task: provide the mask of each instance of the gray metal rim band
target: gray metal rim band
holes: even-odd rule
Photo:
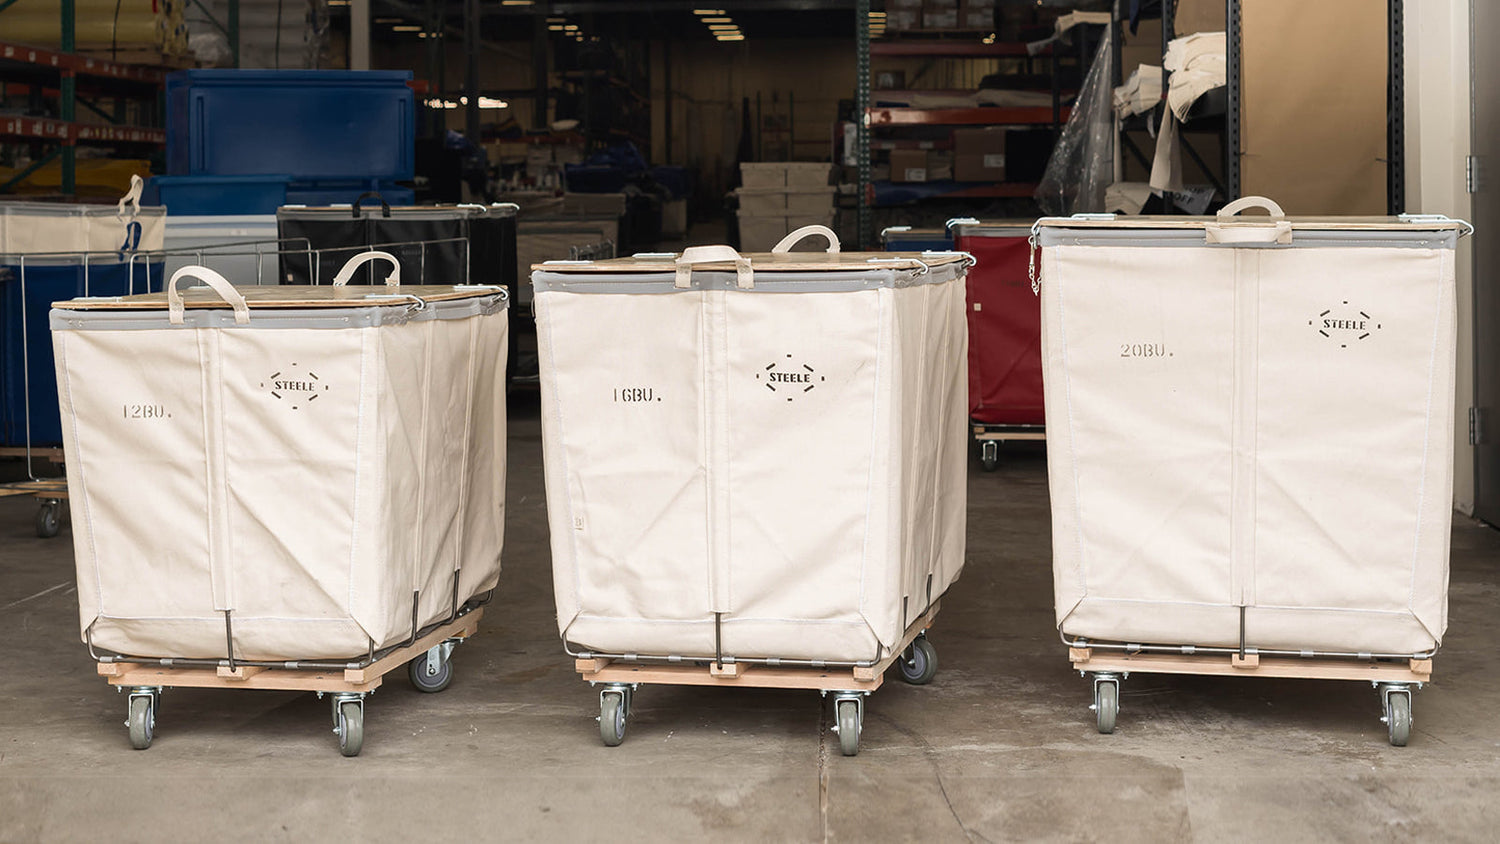
[[[1203,229],[1071,229],[1048,226],[1041,229],[1038,236],[1040,247],[1073,246],[1096,247],[1157,247],[1231,249],[1235,248],[1278,249],[1346,247],[1373,247],[1429,249],[1456,249],[1459,233],[1454,230],[1425,230],[1403,231],[1387,229],[1373,230],[1294,230],[1290,244],[1262,243],[1207,243]]]
[[[504,296],[487,296],[468,299],[428,303],[419,311],[410,300],[361,307],[252,309],[250,323],[238,326],[229,308],[186,309],[182,326],[169,325],[166,310],[92,310],[52,309],[49,315],[50,330],[99,330],[122,331],[145,330],[175,330],[183,328],[218,328],[239,330],[274,329],[349,329],[399,325],[414,321],[451,320],[493,315],[506,309]]]
[[[536,293],[561,292],[596,294],[663,294],[715,290],[735,291],[741,293],[794,293],[849,292],[945,283],[961,276],[960,264],[939,265],[924,274],[916,270],[882,268],[873,263],[869,268],[819,272],[758,272],[752,289],[738,289],[735,274],[726,272],[694,272],[690,288],[676,288],[673,273],[662,272],[622,273],[568,273],[539,270],[532,274],[532,285]]]

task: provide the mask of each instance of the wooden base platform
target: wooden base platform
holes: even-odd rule
[[[1242,660],[1238,654],[1197,654],[1127,653],[1120,651],[1085,648],[1069,648],[1069,658],[1075,668],[1090,672],[1181,674],[1226,676],[1355,680],[1397,683],[1425,683],[1431,681],[1432,669],[1431,659],[1411,659],[1406,662],[1382,662],[1327,658],[1274,657],[1249,654]]]
[[[1032,428],[1019,428],[988,427],[975,424],[972,428],[972,437],[976,442],[993,441],[1045,441],[1046,437],[1044,429],[1039,426]]]
[[[131,687],[186,687],[366,693],[380,686],[386,674],[401,667],[447,639],[466,638],[475,634],[484,609],[477,608],[420,638],[410,646],[394,651],[366,667],[341,671],[314,671],[254,666],[237,666],[232,670],[225,664],[217,668],[197,667],[171,667],[149,664],[122,662],[98,663],[98,674],[106,677],[111,685]]]
[[[900,643],[885,659],[868,666],[821,668],[793,666],[772,666],[734,662],[720,666],[711,662],[706,665],[695,663],[639,663],[616,661],[605,658],[577,659],[574,667],[582,678],[591,682],[635,684],[656,684],[756,688],[801,689],[827,691],[874,691],[882,685],[885,672],[916,638],[931,626],[940,608],[939,600],[907,628]]]
[[[50,499],[65,500],[69,497],[65,479],[48,480],[28,481],[0,484],[0,498],[29,495],[39,499]]]

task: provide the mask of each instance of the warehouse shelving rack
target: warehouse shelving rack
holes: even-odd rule
[[[1242,116],[1242,0],[1226,0],[1227,81],[1223,88],[1207,92],[1194,106],[1180,133],[1182,148],[1204,173],[1226,204],[1241,196]],[[1397,215],[1405,212],[1404,83],[1404,0],[1387,0],[1388,27],[1387,182],[1388,214]],[[1221,134],[1223,143],[1222,181],[1189,141],[1188,134],[1202,131]],[[1178,0],[1162,0],[1162,55],[1175,37],[1175,14]],[[1152,162],[1122,130],[1120,134],[1122,148],[1130,153],[1149,170]],[[1163,72],[1163,104],[1148,114],[1139,116],[1159,124],[1170,74]],[[1126,123],[1125,129],[1145,129],[1138,119]],[[1121,68],[1116,68],[1115,85],[1121,84]],[[1118,0],[1116,9],[1118,21],[1124,0]]]
[[[911,126],[1050,126],[1055,136],[1072,113],[1062,104],[1066,93],[1060,86],[1059,67],[1063,51],[1053,44],[1035,53],[1025,43],[993,42],[937,37],[912,38],[875,42],[870,39],[870,0],[857,0],[856,5],[856,90],[857,234],[860,249],[874,248],[877,243],[873,224],[874,192],[872,174],[872,150],[893,148],[873,139],[872,129]],[[871,56],[902,57],[989,58],[1046,58],[1051,66],[1051,107],[900,108],[872,106],[871,79]],[[1002,182],[990,184],[963,186],[932,199],[983,199],[1032,197],[1037,185],[1031,183]],[[1079,67],[1086,68],[1091,58],[1088,39],[1077,39]]]
[[[0,185],[2,195],[56,159],[61,162],[61,193],[70,197],[76,193],[76,148],[81,144],[155,149],[165,145],[163,89],[165,70],[93,58],[76,54],[74,0],[61,0],[61,42],[59,51],[0,41],[0,86],[16,82],[29,88],[34,111],[39,109],[48,91],[56,87],[58,117],[0,116],[0,140],[38,143],[54,147],[49,153],[36,157],[32,164]],[[83,92],[111,96],[115,101],[114,112],[108,112],[80,93],[80,81]],[[135,102],[146,126],[127,124],[127,102]],[[109,121],[102,124],[77,120],[80,105]]]

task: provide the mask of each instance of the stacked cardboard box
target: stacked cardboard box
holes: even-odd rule
[[[794,230],[809,225],[833,226],[835,190],[831,185],[832,165],[825,162],[741,163],[742,187],[737,192],[739,199],[740,250],[744,252],[767,252],[784,236]]]

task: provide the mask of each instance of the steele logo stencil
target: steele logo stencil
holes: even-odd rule
[[[275,400],[286,403],[292,411],[308,405],[329,390],[329,386],[323,382],[316,373],[301,368],[294,362],[285,368],[274,373],[260,383],[260,388],[266,390]]]
[[[1381,324],[1368,314],[1344,300],[1340,305],[1323,311],[1308,323],[1322,336],[1339,343],[1339,348],[1347,348],[1352,344],[1365,340],[1382,328]]]
[[[756,374],[756,379],[765,385],[770,392],[786,396],[786,401],[791,402],[795,397],[812,391],[820,384],[826,381],[826,377],[821,375],[809,364],[794,362],[792,354],[787,354],[785,360],[770,363],[760,372]]]

